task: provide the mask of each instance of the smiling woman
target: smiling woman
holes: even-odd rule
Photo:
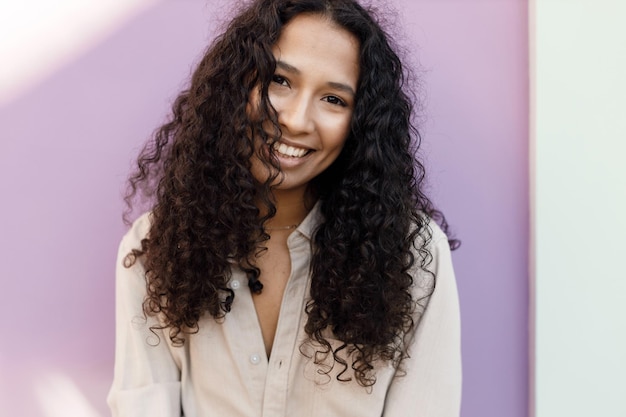
[[[273,49],[276,62],[276,71],[267,89],[270,102],[278,117],[280,136],[271,139],[271,145],[280,169],[281,177],[274,187],[274,192],[290,190],[300,195],[291,197],[302,201],[309,182],[323,172],[338,157],[348,136],[354,105],[354,98],[359,76],[359,41],[355,36],[323,16],[313,14],[297,16],[285,26]],[[253,158],[252,173],[258,182],[263,183],[267,178],[267,173],[258,158]]]
[[[422,192],[423,166],[411,153],[420,138],[411,124],[412,111],[401,63],[372,14],[352,0],[258,0],[243,9],[208,50],[193,75],[190,87],[175,100],[172,119],[161,127],[139,156],[137,172],[131,176],[127,201],[130,207],[138,191],[154,198],[151,211],[137,219],[120,245],[117,269],[117,333],[115,377],[108,400],[115,416],[386,416],[458,416],[460,403],[460,354],[458,301],[450,256],[445,220]]]

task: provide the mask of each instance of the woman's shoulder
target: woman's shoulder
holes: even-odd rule
[[[414,261],[410,271],[414,279],[413,295],[416,299],[421,300],[426,303],[438,283],[443,280],[454,279],[454,274],[452,269],[450,247],[447,235],[437,223],[436,221],[430,218],[426,218],[415,238],[412,250]]]
[[[441,228],[437,222],[431,218],[429,218],[427,224],[430,229],[432,233],[432,242],[435,243],[439,242],[443,239],[448,240],[448,238],[446,234]]]
[[[151,225],[151,212],[146,212],[141,215],[134,221],[129,229],[122,238],[118,248],[118,265],[125,265],[128,261],[127,256],[133,252],[133,250],[142,250],[142,241],[148,237]],[[142,259],[138,258],[137,257],[136,262],[132,261],[133,269],[142,266]]]
[[[128,249],[128,250],[141,248],[141,241],[147,237],[151,226],[151,212],[145,212],[138,217],[132,224],[130,228],[123,237],[120,246]]]
[[[424,218],[424,221],[421,226],[416,224],[415,227],[419,227],[419,230],[415,238],[414,245],[415,249],[425,248],[429,251],[436,250],[441,246],[449,248],[448,236],[446,234],[435,220],[423,214]]]

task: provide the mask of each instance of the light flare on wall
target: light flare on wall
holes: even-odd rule
[[[157,0],[59,0],[55,1],[37,0],[0,2],[0,80],[0,105],[5,104],[14,99],[47,76],[103,39],[131,18],[159,1]]]
[[[50,373],[37,380],[34,387],[35,393],[45,417],[102,417],[91,404],[72,379],[61,373]]]

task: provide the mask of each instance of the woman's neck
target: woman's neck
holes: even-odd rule
[[[297,191],[273,190],[273,202],[276,208],[276,214],[265,224],[268,229],[274,228],[278,229],[295,227],[301,223],[310,210],[313,204],[313,200],[308,193],[303,190],[299,192]]]

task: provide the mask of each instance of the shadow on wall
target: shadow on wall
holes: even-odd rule
[[[138,148],[165,116],[171,100],[189,75],[191,65],[204,48],[212,26],[206,2],[160,2],[133,19],[108,38],[11,102],[0,107],[0,192],[4,196],[0,222],[0,275],[5,293],[10,295],[0,305],[3,341],[0,351],[0,411],[2,415],[87,417],[109,415],[103,399],[112,378],[114,334],[114,265],[118,243],[125,229],[121,221],[122,205],[120,195],[132,159]]]

